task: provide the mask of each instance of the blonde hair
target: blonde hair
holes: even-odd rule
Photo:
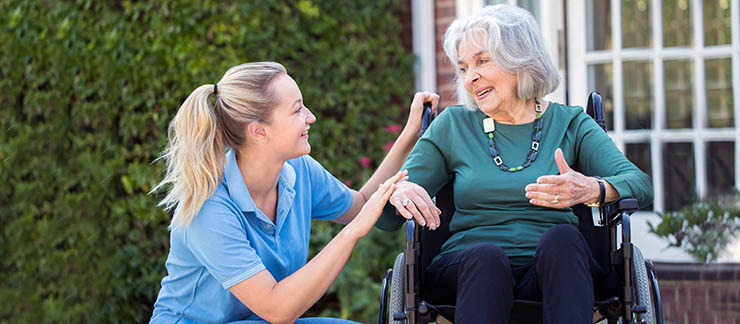
[[[157,191],[167,185],[171,185],[166,195],[158,204],[168,210],[175,210],[169,229],[186,227],[193,220],[206,200],[214,193],[222,176],[227,147],[236,150],[244,144],[247,124],[257,121],[267,122],[272,108],[276,105],[278,99],[268,84],[278,76],[287,73],[283,66],[274,62],[256,62],[243,64],[230,68],[216,85],[212,84],[201,85],[192,92],[181,106],[169,126],[167,147],[159,158],[166,162],[166,173],[163,179],[151,192]],[[215,95],[215,101],[213,105],[209,102],[211,95]]]
[[[534,98],[541,98],[555,90],[559,83],[560,77],[546,49],[536,21],[529,12],[516,6],[502,5],[486,6],[471,16],[456,19],[448,28],[444,36],[443,45],[445,52],[456,71],[456,91],[458,100],[467,108],[473,110],[478,109],[474,99],[465,89],[464,80],[458,67],[459,56],[458,47],[463,39],[475,40],[475,36],[483,36],[485,44],[475,44],[487,50],[495,64],[506,72],[516,74],[517,78],[517,96],[524,101]]]

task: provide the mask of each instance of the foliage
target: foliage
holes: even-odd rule
[[[168,122],[189,93],[199,85],[216,82],[229,67],[243,62],[269,60],[282,62],[301,87],[305,101],[319,119],[312,129],[313,156],[340,178],[359,185],[367,172],[359,160],[369,156],[372,168],[385,156],[382,147],[396,136],[383,127],[403,121],[412,95],[413,59],[401,45],[400,2],[390,0],[372,1],[265,0],[232,2],[175,0],[171,1],[32,1],[4,0],[0,2],[0,128],[0,268],[0,323],[75,322],[144,322],[149,318],[161,279],[166,273],[164,263],[168,250],[168,216],[156,203],[161,197],[146,195],[161,178],[163,165],[152,163],[164,147]],[[356,247],[357,252],[330,292],[312,311],[367,322],[376,320],[380,277],[400,247],[399,235],[373,232]],[[329,241],[339,226],[319,221],[313,224],[312,255]]]
[[[706,263],[716,260],[740,229],[740,192],[736,191],[734,195],[698,203],[684,208],[678,211],[659,214],[662,222],[656,226],[648,221],[649,231],[663,238],[669,242],[669,246],[682,248],[698,261]]]

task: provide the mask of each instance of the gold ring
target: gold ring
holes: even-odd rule
[[[559,204],[558,195],[557,193],[556,193],[553,199],[552,201],[551,199],[551,204],[555,205]]]
[[[406,207],[411,201],[411,200],[407,198],[408,199],[404,199],[401,204],[402,204],[403,207]]]

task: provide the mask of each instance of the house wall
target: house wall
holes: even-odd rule
[[[707,264],[685,263],[662,263],[656,262],[655,265],[660,287],[665,323],[678,323],[683,324],[696,323],[719,324],[740,324],[740,264]]]
[[[437,86],[438,92],[441,98],[440,107],[445,107],[457,104],[455,97],[455,91],[454,80],[455,72],[442,47],[442,39],[447,28],[455,18],[456,14],[456,0],[435,0],[435,29],[436,51],[436,66]]]

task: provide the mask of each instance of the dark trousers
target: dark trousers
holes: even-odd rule
[[[591,253],[587,243],[576,226],[561,224],[551,228],[544,233],[538,242],[532,264],[522,267],[512,268],[504,251],[493,243],[480,243],[465,249],[450,252],[443,255],[426,269],[426,282],[433,283],[429,290],[429,301],[438,304],[456,304],[455,324],[478,323],[508,323],[514,299],[543,301],[543,323],[592,323],[594,296],[591,268]]]

